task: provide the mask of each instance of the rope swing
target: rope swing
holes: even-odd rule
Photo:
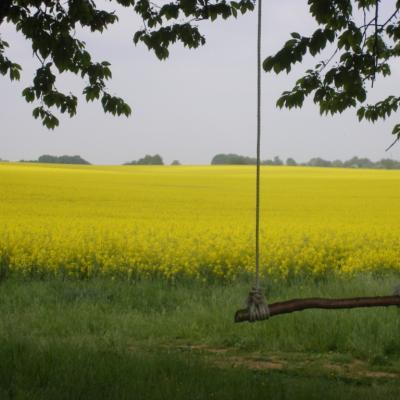
[[[251,322],[267,319],[270,313],[263,291],[260,285],[260,275],[259,271],[260,257],[260,246],[259,244],[260,238],[260,158],[261,128],[261,42],[262,20],[262,1],[258,0],[258,7],[257,40],[257,136],[256,159],[256,189],[255,242],[255,281],[254,286],[250,292],[247,299],[247,307],[249,311],[249,317]]]
[[[397,287],[392,296],[369,297],[364,297],[345,299],[329,299],[319,298],[297,299],[290,300],[269,305],[265,299],[264,292],[260,285],[260,181],[260,165],[261,121],[261,44],[262,22],[262,0],[258,0],[257,39],[257,137],[256,160],[256,196],[255,219],[255,279],[253,288],[251,289],[247,298],[246,309],[238,310],[234,318],[235,322],[241,322],[245,321],[254,322],[268,319],[272,316],[311,308],[330,309],[337,309],[363,307],[378,307],[395,305],[400,306],[400,287]]]

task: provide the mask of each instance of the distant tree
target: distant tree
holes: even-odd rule
[[[398,161],[393,160],[389,159],[382,159],[375,164],[377,164],[377,168],[386,169],[400,169],[400,162]]]
[[[164,163],[162,158],[160,155],[156,154],[157,155],[145,155],[145,157],[138,159],[140,160],[134,161],[136,160],[129,162],[123,164],[125,165],[164,165]]]
[[[374,166],[375,166],[373,162],[367,158],[362,158],[354,157],[348,160],[343,163],[345,167],[358,168],[374,168]]]
[[[342,161],[337,159],[337,160],[332,161],[331,166],[337,168],[342,168],[344,166]]]
[[[177,160],[173,160],[171,164],[173,166],[178,166],[182,164]]]
[[[137,163],[139,165],[164,165],[164,163],[161,156],[157,154],[152,156],[150,155],[145,155],[145,157],[138,160]]]
[[[332,165],[332,163],[331,162],[318,157],[310,159],[307,165],[317,167],[331,167]]]
[[[279,156],[275,156],[272,160],[270,159],[263,160],[261,163],[263,165],[273,165],[277,166],[284,165],[283,161],[281,160]]]
[[[287,158],[286,163],[287,166],[296,166],[297,164],[297,162],[292,158]]]
[[[75,164],[86,165],[90,165],[90,163],[78,155],[71,156],[65,155],[61,156],[43,155],[39,157],[37,162],[42,163],[48,163],[69,164]]]
[[[214,156],[211,162],[212,165],[255,165],[256,163],[256,159],[254,158],[243,156],[236,154],[230,153],[228,154],[218,154]]]
[[[273,165],[279,166],[284,164],[282,160],[281,160],[279,156],[275,156],[273,160]]]
[[[56,156],[49,155],[45,154],[47,155],[43,155],[38,158],[38,162],[41,163],[57,163],[58,159],[58,157]]]

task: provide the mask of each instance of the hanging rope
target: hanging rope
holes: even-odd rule
[[[248,296],[247,303],[247,307],[250,317],[250,321],[254,322],[254,321],[267,319],[269,316],[269,308],[264,296],[262,288],[260,286],[260,274],[259,270],[260,258],[260,185],[260,153],[261,131],[261,39],[262,17],[262,0],[258,0],[258,12],[257,35],[257,128],[256,181],[256,208],[255,241],[255,282],[253,287]]]
[[[256,230],[255,234],[256,238],[256,249],[255,260],[256,264],[255,283],[257,290],[260,286],[259,271],[259,251],[260,211],[260,153],[261,131],[261,28],[262,6],[262,0],[258,0],[258,13],[257,36],[257,142],[256,159],[257,157],[256,166]]]

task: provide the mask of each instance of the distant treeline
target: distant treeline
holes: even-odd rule
[[[280,157],[276,156],[272,159],[261,160],[261,165],[271,165],[280,166],[284,165],[291,166],[330,167],[337,168],[356,168],[379,169],[400,169],[400,161],[389,159],[384,159],[374,162],[367,158],[354,157],[346,161],[337,160],[331,161],[316,157],[311,159],[307,162],[303,163],[298,163],[292,158],[288,158],[284,162]],[[42,155],[36,160],[20,160],[20,162],[41,163],[71,164],[90,165],[90,163],[78,155],[71,156],[65,155],[60,156]],[[211,165],[256,165],[256,158],[238,155],[239,154],[217,154],[211,161]],[[164,165],[162,157],[158,154],[154,155],[146,155],[140,159],[125,163],[122,165]],[[170,165],[180,165],[179,160],[174,160]]]
[[[358,168],[381,169],[400,169],[400,161],[389,159],[384,159],[374,162],[366,158],[362,158],[354,157],[346,161],[337,160],[331,161],[323,159],[318,157],[310,159],[307,163],[297,163],[293,158],[289,158],[284,162],[277,156],[273,158],[261,161],[261,165],[276,165],[299,166],[324,167],[345,168]],[[219,154],[214,156],[211,162],[212,165],[256,165],[256,158],[248,157],[235,154]]]
[[[69,164],[79,164],[90,165],[90,163],[78,155],[71,156],[65,155],[61,156],[43,155],[36,160],[20,160],[20,162],[33,163],[46,163]],[[164,165],[163,159],[160,155],[156,154],[157,155],[145,155],[143,158],[122,164],[125,165]],[[182,165],[178,160],[174,160],[170,165]]]
[[[78,155],[70,156],[66,155],[58,156],[47,155],[43,155],[38,158],[38,160],[20,160],[20,162],[41,163],[46,163],[67,164],[77,164],[90,165],[90,163]]]
[[[214,156],[211,162],[212,165],[256,165],[256,158],[249,157],[243,156],[236,154],[218,154]],[[284,162],[280,158],[276,156],[273,160],[263,160],[261,163],[264,165],[284,165]]]

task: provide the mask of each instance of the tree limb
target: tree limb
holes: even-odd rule
[[[282,314],[290,313],[307,309],[344,309],[364,307],[375,307],[400,306],[400,295],[394,295],[390,296],[364,297],[341,299],[311,298],[299,299],[294,299],[282,302],[273,303],[269,305],[270,317]],[[247,309],[237,310],[234,319],[235,322],[240,322],[249,321],[249,312]]]

